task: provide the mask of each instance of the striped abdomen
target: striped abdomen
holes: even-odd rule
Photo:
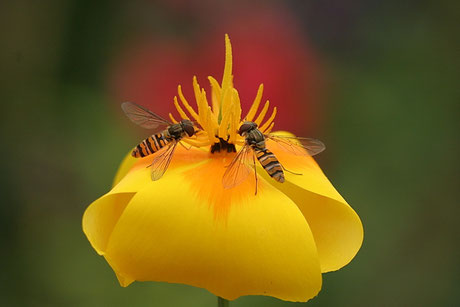
[[[262,149],[254,148],[256,156],[258,160],[267,173],[274,179],[279,182],[283,183],[285,179],[284,177],[284,173],[281,165],[273,153],[267,149]]]
[[[132,153],[132,156],[137,158],[142,157],[144,157],[152,154],[156,152],[171,142],[165,137],[165,136],[163,132],[151,136],[142,141],[141,143],[136,146]]]

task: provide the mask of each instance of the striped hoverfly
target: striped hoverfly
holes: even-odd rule
[[[251,165],[251,157],[255,175],[256,185],[256,189],[255,193],[257,194],[257,177],[256,164],[255,160],[257,159],[264,170],[276,181],[282,183],[285,181],[284,171],[289,171],[285,169],[275,156],[266,146],[266,139],[271,140],[275,142],[283,149],[295,155],[305,155],[312,156],[321,152],[325,149],[325,145],[320,141],[312,138],[308,138],[289,136],[285,136],[270,134],[264,135],[257,127],[257,123],[246,121],[239,127],[238,134],[245,138],[245,142],[243,146],[232,161],[225,172],[222,180],[224,188],[228,189],[238,185],[244,181],[252,171]],[[290,172],[297,175],[301,174]]]
[[[124,112],[131,121],[140,126],[147,129],[154,129],[153,134],[144,140],[135,147],[131,154],[134,158],[142,158],[153,154],[164,148],[163,152],[157,155],[153,160],[152,164],[148,166],[152,168],[151,177],[153,181],[160,179],[166,171],[170,163],[176,147],[184,137],[192,137],[196,132],[192,121],[185,119],[176,124],[174,124],[149,110],[141,106],[131,102],[126,102],[121,105]]]

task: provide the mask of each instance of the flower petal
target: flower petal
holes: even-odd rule
[[[92,203],[86,210],[83,217],[83,230],[93,247],[100,255],[104,255],[106,246],[115,225],[128,203],[137,191],[143,188],[143,186],[151,182],[150,176],[151,170],[147,166],[151,164],[155,155],[140,159],[133,158],[129,153],[122,162],[115,177],[114,184],[114,188],[107,194]],[[190,150],[190,152],[182,148],[177,148],[176,153],[173,157],[171,164],[165,177],[179,169],[181,170],[194,167],[207,159],[207,155],[200,150]]]
[[[149,183],[151,180],[151,166],[152,162],[157,156],[162,154],[163,150],[143,158],[137,159],[130,156],[125,157],[118,170],[115,178],[112,193],[119,193],[136,192],[142,189],[144,185]],[[198,149],[193,149],[187,150],[180,145],[178,145],[173,155],[171,162],[162,179],[167,176],[176,171],[195,167],[195,166],[208,160],[210,155],[208,152]]]
[[[313,237],[308,225],[299,209],[288,197],[260,179],[259,184],[259,193],[254,196],[254,185],[250,181],[230,190],[223,190],[221,180],[225,162],[213,159],[190,170],[175,171],[155,182],[149,181],[131,200],[114,228],[106,249],[105,257],[117,274],[127,280],[150,280],[183,283],[207,289],[216,295],[229,299],[235,299],[242,295],[268,295],[291,301],[305,301],[315,296],[321,288],[320,266]],[[216,213],[214,206],[222,203],[222,199],[230,199],[231,206],[224,215]],[[211,188],[197,191],[197,183]],[[211,170],[215,176],[208,177]]]
[[[286,182],[281,184],[271,180],[270,182],[294,201],[302,212],[311,228],[318,250],[322,272],[327,272],[337,270],[349,263],[354,257],[362,245],[363,237],[363,228],[359,217],[335,189],[311,156],[297,156],[289,153],[274,142],[269,142],[268,146],[287,170],[302,174],[296,175],[285,171]]]
[[[131,156],[131,150],[125,157],[119,167],[113,181],[112,186],[114,186],[118,184],[134,165],[139,160]]]
[[[94,249],[101,255],[104,255],[108,240],[116,223],[129,202],[134,195],[134,193],[120,193],[118,194],[106,194],[91,204],[86,210],[83,216],[82,224],[83,230]]]

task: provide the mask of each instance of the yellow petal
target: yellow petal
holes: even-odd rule
[[[152,280],[187,284],[207,289],[216,295],[232,300],[242,295],[268,295],[291,301],[305,301],[315,296],[321,288],[320,266],[312,233],[300,210],[288,197],[259,178],[259,194],[254,195],[254,183],[249,178],[244,184],[229,190],[223,190],[221,180],[222,174],[228,161],[224,159],[212,159],[189,170],[177,168],[168,175],[155,182],[149,180],[131,200],[123,212],[112,232],[104,255],[124,286],[133,280],[145,281]]]
[[[83,230],[94,249],[101,255],[104,255],[107,244],[114,227],[127,205],[135,193],[121,193],[119,194],[106,194],[91,204],[86,210],[83,216],[82,226]]]
[[[93,247],[100,255],[104,255],[107,242],[115,225],[128,203],[135,193],[151,181],[150,177],[151,169],[147,167],[152,161],[156,155],[152,155],[148,157],[140,159],[133,158],[129,153],[122,162],[114,180],[114,186],[111,192],[101,197],[90,205],[86,210],[83,216],[83,230]],[[164,176],[165,178],[171,173],[194,167],[207,160],[209,154],[199,150],[187,150],[178,147],[173,157],[170,165]]]
[[[130,154],[125,157],[118,170],[114,181],[112,193],[119,193],[136,192],[141,189],[144,184],[148,183],[147,178],[150,178],[151,170],[150,166],[155,158],[163,152],[167,148],[165,148],[160,151],[152,155],[142,158],[133,158]],[[210,153],[203,150],[192,148],[188,150],[179,144],[176,148],[170,164],[163,177],[166,176],[177,168],[190,168],[209,159]]]
[[[302,175],[296,175],[285,171],[286,181],[281,184],[271,180],[272,184],[292,199],[296,203],[310,225],[318,250],[322,272],[327,272],[337,270],[349,263],[354,257],[362,245],[363,237],[363,228],[359,217],[332,185],[312,157],[292,155],[270,140],[267,145],[275,154],[281,163],[286,169]]]
[[[121,180],[129,171],[138,160],[135,158],[131,156],[131,150],[125,157],[120,165],[118,170],[114,178],[112,185],[113,186],[117,185]]]

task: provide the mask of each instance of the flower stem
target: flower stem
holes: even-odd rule
[[[220,297],[216,297],[218,298],[218,307],[229,307],[229,301]]]

